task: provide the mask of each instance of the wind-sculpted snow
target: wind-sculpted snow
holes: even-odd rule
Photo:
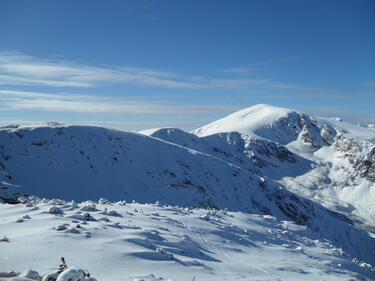
[[[22,204],[0,204],[0,212],[2,216],[0,223],[0,279],[10,281],[21,280],[14,277],[19,271],[21,276],[36,277],[37,271],[45,276],[56,273],[56,266],[61,256],[65,257],[68,266],[74,266],[84,269],[99,281],[126,280],[174,280],[208,280],[212,281],[255,280],[261,281],[292,280],[374,280],[375,276],[374,266],[352,253],[321,237],[304,226],[297,225],[290,221],[278,219],[269,215],[259,215],[223,210],[184,208],[169,205],[129,203],[122,201],[115,203],[102,199],[98,202],[86,202],[80,203],[51,199],[21,198]],[[366,239],[357,244],[358,248],[373,247],[373,240]],[[61,278],[70,274],[80,275],[82,271],[70,268]],[[51,208],[59,208],[62,213],[50,213]],[[38,279],[20,279],[26,281]]]

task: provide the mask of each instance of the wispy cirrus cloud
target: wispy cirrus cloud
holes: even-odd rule
[[[87,113],[144,114],[155,114],[176,115],[187,114],[191,115],[200,114],[227,113],[239,109],[238,107],[221,105],[183,105],[175,103],[155,102],[146,102],[142,100],[127,99],[112,97],[106,97],[91,95],[78,95],[59,93],[46,93],[22,91],[4,90],[0,90],[0,110],[30,110],[57,111]]]
[[[286,99],[293,98],[344,98],[349,96],[329,92],[314,88],[274,81],[266,78],[244,78],[249,71],[254,70],[246,67],[236,67],[221,71],[223,77],[215,78],[209,78],[202,76],[188,76],[177,73],[137,67],[101,66],[97,66],[72,62],[60,59],[45,59],[14,52],[0,52],[0,86],[16,89],[17,86],[42,86],[48,89],[55,88],[61,90],[67,88],[92,88],[117,84],[144,87],[148,88],[181,89],[197,90],[202,89],[246,89],[253,93],[261,88],[268,89],[289,90],[286,94],[279,91],[271,91],[262,95],[256,94],[265,98],[282,98]],[[58,105],[53,102],[39,100],[41,108],[49,108],[56,111],[60,106],[66,108],[70,106],[77,109],[85,106],[80,106],[77,100],[72,104],[71,98],[75,96],[71,94],[69,100],[62,100]],[[296,59],[291,57],[258,62],[253,66],[271,64]],[[125,110],[126,104],[110,105],[117,113]],[[25,109],[29,107],[37,108],[35,99],[23,105]],[[99,111],[106,110],[105,100],[99,101],[96,95],[95,102],[104,102],[103,106],[96,105]],[[241,78],[233,78],[233,74],[242,74]],[[94,108],[94,101],[90,100],[91,108]],[[20,100],[17,104],[18,108],[22,105]],[[87,95],[84,101],[87,105]],[[55,93],[53,99],[57,98]],[[82,112],[87,109],[82,108]],[[224,72],[229,76],[223,75]]]
[[[18,53],[0,52],[0,85],[37,85],[53,87],[97,87],[106,84],[112,84],[116,83],[150,87],[190,89],[224,89],[241,88],[256,84],[262,84],[267,81],[264,79],[257,79],[243,78],[239,79],[211,78],[200,77],[200,79],[174,73],[144,68],[134,67],[123,67],[95,66],[54,59],[43,59]]]

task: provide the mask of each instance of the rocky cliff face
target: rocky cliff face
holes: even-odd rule
[[[350,163],[353,169],[352,173],[347,177],[354,183],[358,177],[365,178],[374,183],[372,173],[374,168],[370,168],[373,166],[373,160],[375,157],[375,144],[362,140],[358,140],[346,137],[344,135],[340,135],[335,138],[335,142],[333,144],[334,148],[338,153],[338,157],[343,159],[347,159]]]
[[[375,183],[375,163],[373,160],[372,163],[370,167],[368,168],[367,173],[367,180],[371,182]]]

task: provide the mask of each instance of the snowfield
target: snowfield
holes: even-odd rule
[[[328,240],[319,239],[316,234],[305,227],[267,215],[259,215],[221,210],[195,209],[155,204],[126,203],[122,201],[113,204],[103,199],[100,203],[88,202],[80,203],[34,198],[30,198],[22,204],[0,204],[0,236],[6,238],[1,240],[0,271],[12,271],[21,272],[30,268],[41,273],[56,270],[60,257],[64,257],[68,265],[84,269],[98,280],[294,280],[374,280],[375,272],[373,267],[331,244]],[[8,278],[0,278],[0,280],[19,280]]]
[[[294,110],[264,105],[257,105],[237,112],[191,132],[173,128],[150,129],[135,133],[90,126],[76,126],[51,123],[34,126],[8,126],[0,128],[0,280],[20,280],[30,275],[37,279],[45,272],[56,271],[61,257],[65,257],[68,266],[66,274],[80,280],[87,270],[98,280],[296,280],[374,280],[375,246],[375,129],[346,123],[337,118],[314,117]],[[17,277],[8,276],[12,270],[23,273]],[[29,272],[30,267],[39,273]],[[39,198],[60,198],[51,200]]]

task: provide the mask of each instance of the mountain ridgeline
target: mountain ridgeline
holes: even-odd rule
[[[375,156],[375,130],[346,123],[333,119],[312,117],[297,111],[265,105],[258,105],[239,111],[189,133],[175,128],[152,129],[134,133],[89,126],[69,126],[54,124],[35,126],[10,126],[0,128],[0,199],[6,202],[16,203],[19,196],[25,195],[72,200],[98,200],[101,196],[113,200],[122,200],[146,203],[158,201],[162,203],[187,207],[215,208],[271,215],[307,226],[317,234],[369,262],[375,263],[374,253],[375,241],[365,231],[354,225],[361,225],[371,230],[375,216],[375,166],[373,160]]]

